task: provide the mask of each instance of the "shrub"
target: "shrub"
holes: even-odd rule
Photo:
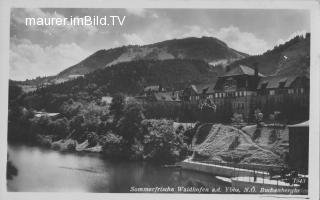
[[[92,147],[97,145],[98,141],[98,136],[95,132],[91,132],[86,134],[87,136],[88,143],[88,147]]]
[[[271,130],[271,133],[269,137],[269,144],[270,144],[274,143],[277,139],[277,133],[275,129]]]
[[[184,138],[183,138],[185,143],[189,145],[192,143],[192,140],[194,136],[195,135],[197,130],[200,125],[200,124],[198,121],[193,128],[187,128],[184,132],[183,134]]]
[[[104,154],[105,155],[111,157],[123,157],[122,146],[122,137],[118,135],[111,132],[108,132],[106,135],[101,137],[99,141],[100,142],[102,146],[102,150]]]
[[[69,143],[67,146],[67,150],[72,151],[74,151],[76,148],[76,144],[74,143]]]
[[[125,103],[125,98],[124,96],[120,94],[116,94],[112,99],[112,101],[110,105],[110,108],[109,108],[112,115],[117,119],[122,115]]]
[[[124,114],[119,120],[116,128],[118,133],[122,136],[126,143],[127,142],[129,146],[130,145],[134,143],[134,139],[142,139],[141,126],[141,122],[144,118],[141,105],[136,103],[127,104],[124,110]]]
[[[233,150],[240,144],[239,137],[240,136],[236,136],[232,142],[229,146],[228,150]]]
[[[175,134],[173,127],[173,121],[165,120],[143,120],[142,125],[145,131],[143,143],[144,145],[144,158],[158,163],[172,163],[184,157],[187,153],[187,145],[183,141],[182,135]]]
[[[261,129],[257,127],[253,135],[252,136],[252,140],[254,141],[260,137],[261,135]]]
[[[54,121],[49,120],[49,122],[48,126],[49,130],[48,130],[51,134],[59,136],[62,138],[66,137],[69,132],[69,122],[66,118],[62,118]]]

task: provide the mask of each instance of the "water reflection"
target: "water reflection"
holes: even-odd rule
[[[112,161],[104,159],[101,155],[97,154],[77,153],[63,153],[37,147],[21,146],[9,146],[9,150],[10,158],[15,165],[19,172],[17,176],[7,182],[8,191],[25,191],[34,192],[38,191],[45,192],[115,192],[129,192],[130,187],[163,187],[194,186],[198,187],[202,186],[211,187],[223,186],[225,184],[212,176],[200,173],[169,168],[165,168],[143,162]]]

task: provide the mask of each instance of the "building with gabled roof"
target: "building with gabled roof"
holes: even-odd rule
[[[223,105],[227,103],[231,106],[233,111],[242,114],[246,117],[248,117],[251,110],[253,99],[256,95],[257,86],[261,78],[265,76],[258,72],[257,68],[253,69],[248,66],[242,65],[238,65],[227,72],[221,76],[219,76],[214,88],[214,102],[218,105]]]
[[[296,93],[297,94],[306,92],[307,89],[308,91],[309,85],[309,80],[308,76],[304,75],[297,74],[293,74],[293,75],[270,76],[262,78],[259,83],[257,89],[258,90],[260,95],[265,95],[270,94],[268,95],[282,94],[289,93],[287,94],[292,94]]]
[[[261,78],[265,76],[260,73],[259,73],[257,68],[254,70],[251,68],[247,66],[242,65],[238,65],[218,78],[217,82],[214,89],[217,91],[225,92],[232,91],[241,91],[250,90],[248,91],[256,90],[258,84]]]
[[[181,98],[187,101],[196,101],[207,96],[213,95],[214,93],[215,82],[211,82],[211,83],[200,84],[194,85],[196,84],[193,84],[183,90]]]
[[[174,91],[170,92],[164,92],[154,93],[154,100],[160,102],[160,101],[173,102],[179,102],[181,101],[180,96],[180,92],[178,91]]]
[[[235,67],[230,70],[226,73],[221,76],[222,77],[231,77],[245,75],[250,76],[254,76],[255,74],[255,70],[248,66],[244,65],[239,65]],[[263,77],[265,76],[258,72],[257,72],[258,74],[257,75],[261,77]]]
[[[144,88],[144,92],[146,93],[151,92],[163,92],[166,90],[160,85],[149,85],[151,86],[147,86]]]
[[[252,69],[251,67],[243,65],[238,65],[219,77],[214,83],[207,84],[191,85],[184,90],[182,99],[185,101],[200,102],[204,99],[211,99],[216,105],[218,109],[221,106],[231,106],[234,113],[236,112],[242,114],[248,121],[253,115],[253,111],[258,108],[268,112],[272,112],[276,110],[284,110],[288,112],[290,106],[296,106],[301,108],[300,112],[304,112],[301,116],[307,115],[309,102],[309,77],[306,75],[297,74],[293,75],[287,75],[265,76],[258,72],[258,68]]]

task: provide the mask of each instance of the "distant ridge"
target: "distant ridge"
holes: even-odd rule
[[[287,42],[278,46],[277,46],[261,55],[254,56],[250,56],[243,59],[238,60],[234,62],[230,65],[228,67],[229,70],[238,65],[246,65],[251,67],[258,66],[259,72],[265,75],[280,75],[303,74],[309,74],[310,68],[310,33],[307,33],[305,36],[299,35],[293,38]]]
[[[63,79],[67,78],[71,75],[83,75],[118,63],[139,60],[157,60],[180,59],[191,59],[202,60],[209,63],[212,62],[227,61],[223,63],[229,63],[232,61],[244,58],[248,56],[247,54],[240,52],[228,47],[224,42],[212,37],[203,37],[199,38],[193,37],[188,38],[168,40],[152,44],[142,46],[134,45],[126,46],[105,50],[100,50],[91,55],[80,62],[79,63],[68,68],[59,73],[56,77],[58,79]]]
[[[189,38],[170,40],[143,46],[127,46],[106,50],[100,50],[91,55],[79,63],[63,71],[56,76],[39,78],[18,83],[18,84],[37,85],[67,82],[72,79],[82,76],[85,77],[80,81],[76,81],[71,84],[73,86],[81,82],[82,86],[86,86],[86,82],[91,83],[106,84],[105,88],[112,93],[117,89],[125,93],[135,93],[148,84],[164,84],[171,88],[180,89],[191,83],[194,84],[204,84],[215,81],[217,76],[221,76],[235,67],[241,65],[247,66],[252,69],[257,66],[260,73],[266,76],[289,76],[295,74],[302,74],[309,75],[310,65],[309,61],[310,57],[310,33],[305,36],[297,36],[282,45],[277,46],[261,55],[253,56],[249,56],[230,48],[223,42],[215,38],[206,37],[198,38]],[[130,84],[128,82],[131,77]]]

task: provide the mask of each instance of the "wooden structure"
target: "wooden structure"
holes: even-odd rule
[[[308,169],[309,147],[309,122],[307,121],[302,123],[288,126],[289,128],[289,167],[293,170],[295,170],[303,174],[308,174]]]

